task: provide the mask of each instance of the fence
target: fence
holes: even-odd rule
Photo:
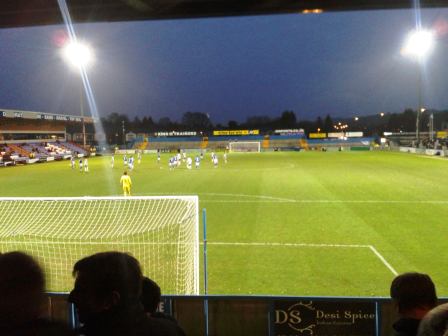
[[[208,304],[208,335],[218,336],[223,335],[255,335],[276,336],[287,335],[292,336],[317,335],[321,336],[334,335],[382,336],[391,334],[391,325],[397,317],[392,303],[389,298],[331,297],[297,297],[255,296],[164,296],[160,307],[166,314],[174,316],[185,331],[187,335],[206,335],[206,316],[204,308],[206,300]],[[74,311],[71,305],[66,302],[66,294],[51,293],[49,297],[48,309],[51,316],[68,321],[72,325],[76,323]]]

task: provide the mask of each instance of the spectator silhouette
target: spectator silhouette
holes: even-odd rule
[[[436,307],[426,314],[422,320],[419,327],[418,336],[448,336],[448,303],[445,303]]]
[[[401,318],[393,324],[395,335],[404,336],[413,336],[417,335],[420,322],[429,311],[436,306],[437,300],[436,292],[434,283],[428,275],[419,273],[405,273],[396,277],[391,284],[390,294]]]
[[[173,327],[165,325],[147,317],[140,300],[142,283],[142,275],[139,263],[135,258],[127,254],[119,252],[104,252],[85,257],[74,264],[73,273],[75,277],[75,286],[69,296],[69,301],[75,304],[81,326],[77,332],[82,335],[89,336],[119,336],[143,336],[176,335]]]
[[[163,313],[158,311],[158,307],[161,301],[161,290],[156,282],[144,276],[142,284],[142,292],[141,299],[145,312],[150,318],[155,319],[165,324],[170,325],[176,329],[177,335],[182,336],[186,335],[182,328],[181,329],[176,320],[172,317]]]
[[[69,328],[61,323],[52,322],[44,318],[46,297],[44,292],[45,284],[44,274],[37,262],[31,257],[24,253],[20,252],[8,252],[10,253],[0,254],[0,335],[5,336],[52,336],[73,335]]]
[[[157,283],[147,277],[143,277],[142,286],[142,292],[141,299],[144,309],[145,313],[152,315],[156,313],[158,309],[159,304],[161,300],[161,290]]]

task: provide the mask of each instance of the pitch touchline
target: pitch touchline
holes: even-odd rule
[[[204,199],[200,199],[200,202],[215,203],[312,203],[321,203],[325,204],[330,203],[348,203],[361,204],[365,203],[369,204],[448,204],[448,200],[435,201],[431,201],[421,200],[416,201],[384,200],[292,200],[294,199],[288,200],[232,200],[220,200]]]
[[[374,246],[370,245],[345,244],[329,244],[295,243],[241,243],[219,242],[208,242],[209,245],[246,246],[269,246],[292,247],[326,247],[333,248],[331,247],[352,248],[367,248],[374,253],[387,268],[396,276],[398,273],[392,266],[378,251]]]
[[[278,243],[272,242],[274,243],[268,242],[261,243],[253,242],[208,242],[208,245],[213,245],[248,246],[275,246],[306,247],[335,247],[358,248],[367,248],[370,246],[368,245],[345,244],[323,244],[301,243]]]

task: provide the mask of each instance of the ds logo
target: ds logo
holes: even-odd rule
[[[293,310],[295,309],[288,311],[280,310],[276,310],[275,312],[276,314],[275,323],[279,324],[290,323],[294,325],[297,324],[301,324],[299,323],[303,320],[300,318],[300,311],[298,310]]]
[[[300,302],[295,304],[294,304],[285,309],[276,309],[275,312],[275,321],[274,321],[276,325],[282,325],[287,324],[289,328],[302,333],[302,332],[307,331],[312,335],[313,333],[313,328],[315,327],[314,314],[315,309],[312,305],[312,302],[306,303]]]

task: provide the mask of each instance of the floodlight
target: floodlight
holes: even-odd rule
[[[83,68],[89,65],[93,60],[93,54],[90,47],[88,45],[78,42],[69,42],[63,49],[63,56],[70,64],[79,69]]]
[[[433,49],[434,45],[434,31],[422,29],[418,29],[411,32],[408,36],[404,45],[402,49],[402,55],[409,56],[421,60]]]
[[[302,10],[302,14],[320,14],[324,11],[323,10],[319,8],[314,8],[316,9],[306,9]]]
[[[79,71],[81,80],[85,75],[86,67],[94,61],[93,53],[90,48],[87,44],[78,42],[75,40],[65,45],[62,51],[62,55],[66,61]],[[84,149],[86,146],[86,136],[84,116],[83,106],[84,94],[84,84],[82,79],[80,90],[80,110],[82,122],[82,127],[83,141]]]
[[[420,140],[420,115],[424,110],[422,107],[422,85],[423,67],[426,57],[434,47],[435,41],[435,36],[433,31],[417,28],[408,35],[406,42],[402,49],[402,55],[412,57],[418,61],[418,97],[419,105],[417,110],[416,125],[416,132],[417,146],[419,146]]]

